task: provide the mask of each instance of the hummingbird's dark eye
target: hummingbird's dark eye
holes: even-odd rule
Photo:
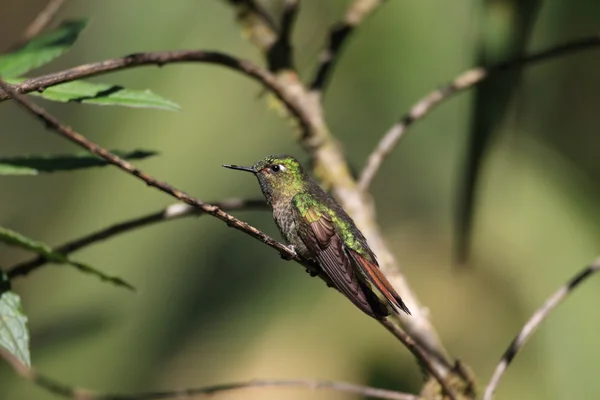
[[[272,165],[271,164],[270,168],[272,172],[279,172],[280,170],[280,166],[276,164]]]

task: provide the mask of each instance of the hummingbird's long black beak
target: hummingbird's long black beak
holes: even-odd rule
[[[224,164],[223,167],[231,169],[245,171],[250,172],[254,174],[257,172],[253,167],[247,167],[243,166],[233,165]]]

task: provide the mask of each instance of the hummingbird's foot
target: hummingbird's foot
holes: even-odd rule
[[[294,254],[281,254],[281,258],[287,261],[289,261],[297,257],[297,254],[294,246],[292,245],[291,245],[287,248]]]

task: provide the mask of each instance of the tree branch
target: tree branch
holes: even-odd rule
[[[98,393],[89,389],[69,386],[37,372],[32,368],[28,368],[7,350],[0,346],[0,357],[4,358],[11,366],[15,372],[28,381],[53,394],[66,398],[77,400],[162,400],[175,399],[179,400],[213,396],[229,392],[257,388],[294,387],[316,390],[324,389],[333,391],[351,393],[375,399],[400,400],[419,400],[419,396],[389,390],[335,381],[301,380],[255,380],[202,387],[170,391],[129,394],[108,394]]]
[[[485,390],[483,400],[492,400],[494,393],[504,373],[514,358],[539,326],[559,304],[563,301],[582,283],[589,278],[600,269],[600,256],[590,265],[578,273],[548,298],[545,302],[531,317],[508,347],[495,370],[493,375]]]
[[[161,66],[174,63],[200,62],[220,65],[239,72],[262,84],[278,98],[286,107],[293,117],[297,119],[301,129],[306,135],[313,124],[308,120],[312,117],[306,114],[305,108],[300,103],[296,95],[285,90],[274,75],[264,69],[249,62],[223,53],[197,50],[181,50],[177,51],[138,53],[126,56],[78,66],[73,68],[33,78],[11,86],[20,93],[28,93],[34,91],[42,91],[46,88],[64,83],[130,68],[152,65]],[[0,91],[0,102],[11,98],[8,91]]]
[[[184,217],[193,215],[200,216],[204,214],[204,211],[195,207],[185,204],[177,203],[169,206],[162,210],[133,219],[122,222],[65,243],[54,248],[53,251],[66,256],[67,255],[88,246],[126,232],[153,224],[163,222],[170,221]],[[231,199],[219,202],[211,203],[224,211],[259,209],[268,209],[265,200]],[[8,268],[6,274],[11,279],[24,276],[50,262],[45,257],[37,256]]]
[[[477,85],[494,74],[508,70],[529,65],[600,46],[600,35],[595,35],[550,48],[534,54],[518,58],[487,67],[477,67],[462,73],[451,82],[439,89],[434,90],[420,100],[394,125],[386,132],[369,157],[359,179],[359,188],[364,191],[368,189],[384,160],[390,155],[411,125],[426,116],[434,107],[456,94]]]
[[[375,11],[385,0],[355,0],[347,9],[343,20],[333,26],[330,30],[326,45],[320,54],[316,73],[310,85],[310,90],[314,92],[324,92],[332,74],[335,66],[340,56],[341,50],[354,30],[359,26],[362,21]]]
[[[17,48],[26,43],[38,35],[50,24],[65,2],[67,0],[49,0],[45,7],[40,12],[36,17],[27,27],[20,41],[11,48]]]

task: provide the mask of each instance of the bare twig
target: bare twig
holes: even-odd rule
[[[324,92],[335,66],[340,56],[341,51],[348,38],[357,26],[374,11],[380,5],[386,0],[355,0],[346,11],[343,21],[336,24],[330,29],[326,45],[319,56],[319,64],[315,75],[310,86],[311,91],[316,92]]]
[[[240,220],[225,212],[215,205],[204,203],[186,193],[175,188],[166,183],[162,182],[140,170],[132,164],[124,160],[89,140],[69,127],[60,123],[55,117],[49,114],[42,108],[17,92],[4,81],[0,80],[0,87],[29,112],[37,117],[50,129],[77,145],[106,160],[113,165],[143,181],[148,185],[168,194],[221,220],[231,227],[249,235],[278,251],[283,258],[295,261],[303,265],[314,274],[329,282],[328,277],[314,264],[300,257],[293,250],[277,241],[254,227]]]
[[[175,399],[179,400],[213,396],[228,392],[260,388],[295,387],[316,390],[322,389],[355,394],[375,399],[402,400],[418,400],[419,396],[389,390],[335,381],[301,380],[255,380],[202,387],[160,392],[153,392],[130,394],[108,394],[98,393],[89,389],[69,386],[37,372],[33,369],[28,368],[6,349],[0,346],[0,357],[5,359],[20,376],[51,393],[66,398],[77,400],[162,400]]]
[[[271,71],[276,72],[283,70],[294,70],[293,53],[293,48],[291,40],[291,36],[296,18],[299,10],[299,0],[284,0],[279,34],[276,41],[269,48],[266,53],[267,62]]]
[[[162,210],[133,219],[116,224],[60,245],[53,249],[53,251],[63,255],[67,255],[88,246],[126,232],[153,224],[163,222],[170,221],[184,217],[196,215],[197,216],[204,214],[204,211],[195,207],[185,204],[177,203],[169,206]],[[225,201],[210,203],[225,211],[259,209],[266,209],[267,207],[265,200],[230,199]],[[48,263],[48,259],[38,256],[14,265],[7,270],[7,276],[11,279],[29,274],[31,272]]]
[[[425,368],[439,383],[444,393],[452,400],[457,400],[458,398],[454,390],[450,386],[442,374],[436,366],[440,363],[444,364],[448,362],[444,358],[437,360],[433,359],[436,355],[428,352],[417,343],[403,330],[395,324],[389,319],[380,321],[380,323],[407,347],[407,348]],[[446,366],[450,369],[450,365]]]
[[[483,400],[492,400],[494,392],[502,376],[516,355],[539,326],[560,303],[566,299],[568,295],[593,274],[600,269],[600,256],[591,264],[578,273],[548,298],[545,302],[531,317],[508,347],[495,370],[493,375],[484,392]]]
[[[66,0],[49,0],[45,7],[27,27],[19,43],[12,48],[17,47],[29,41],[33,38],[37,36],[50,24]]]
[[[492,75],[504,71],[515,68],[522,67],[577,52],[594,48],[600,46],[600,35],[590,36],[547,49],[543,51],[487,67],[477,67],[462,73],[450,83],[429,93],[415,104],[406,115],[401,118],[399,122],[392,126],[384,135],[368,158],[359,180],[359,188],[365,192],[369,187],[384,160],[390,155],[411,125],[421,119],[437,105],[454,95],[478,84]]]

